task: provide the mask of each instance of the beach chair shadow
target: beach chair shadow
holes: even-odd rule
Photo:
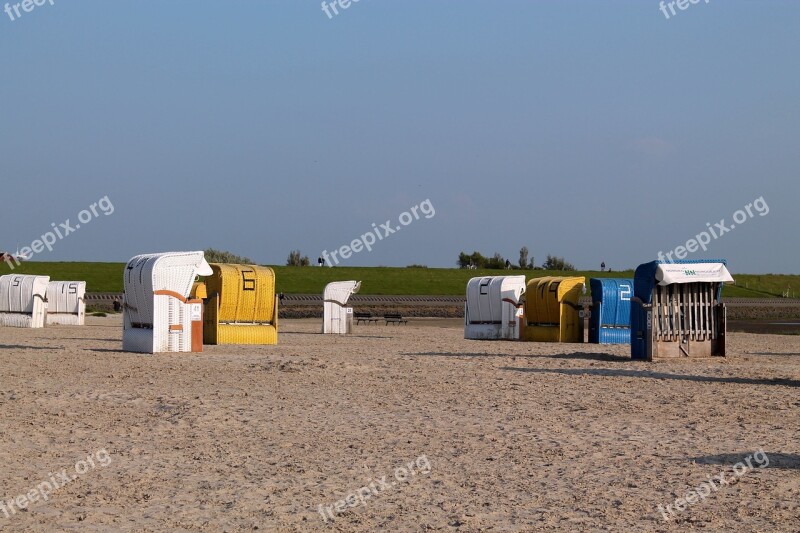
[[[578,360],[578,359],[608,362],[625,362],[630,363],[631,357],[605,353],[572,352],[574,353],[563,354],[541,355],[536,357],[541,357],[555,359]]]
[[[782,453],[777,452],[763,451],[768,460],[768,464],[762,459],[762,463],[751,460],[751,464],[758,466],[761,464],[766,464],[765,468],[793,469],[800,470],[800,454]],[[731,466],[744,461],[746,457],[755,455],[756,450],[733,453],[729,453],[694,457],[689,458],[699,464],[711,464]],[[761,458],[760,455],[756,459]]]
[[[0,345],[0,349],[12,349],[35,350],[63,350],[64,348],[63,346],[57,347],[29,346],[30,345]]]
[[[536,356],[525,354],[499,353],[455,352],[403,352],[399,355],[416,356],[445,357],[495,357],[499,358],[520,357],[534,357]]]
[[[629,369],[590,368],[578,369],[558,369],[536,368],[502,367],[501,370],[536,373],[552,373],[576,376],[585,375],[592,375],[610,377],[627,377],[657,379],[668,379],[673,380],[718,383],[729,383],[759,385],[774,385],[796,387],[800,387],[800,380],[784,378],[776,378],[772,379],[762,378],[724,377],[677,374]]]

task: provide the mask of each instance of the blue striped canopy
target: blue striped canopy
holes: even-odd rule
[[[590,283],[593,302],[593,310],[590,319],[589,343],[617,344],[630,342],[630,329],[631,307],[630,300],[633,295],[633,279],[627,278],[591,278]]]

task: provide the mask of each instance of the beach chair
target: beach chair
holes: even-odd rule
[[[589,324],[589,342],[601,344],[630,344],[630,301],[633,295],[633,279],[615,278],[590,278],[590,284],[593,302]]]
[[[124,273],[123,336],[123,351],[146,353],[202,351],[202,300],[190,298],[193,285],[198,275],[208,275],[212,272],[201,251],[136,255],[127,263]]]
[[[538,342],[562,342],[579,343],[583,342],[583,313],[578,301],[585,284],[585,277],[543,277],[531,279],[528,283],[525,295],[523,340]]]
[[[212,274],[204,280],[208,297],[205,301],[204,330],[204,342],[211,345],[222,344],[241,344],[274,345],[278,340],[278,301],[275,290],[275,273],[271,268],[253,265],[229,264],[221,264],[211,263]]]
[[[656,358],[701,357],[726,356],[726,307],[721,301],[721,294],[724,283],[734,281],[726,266],[726,260],[683,260],[667,263],[656,261],[640,265],[634,273],[634,295],[631,302],[631,359],[651,361]]]
[[[86,304],[85,303],[86,281],[50,281],[47,287],[47,324],[70,325],[84,325]]]
[[[27,328],[41,328],[45,326],[46,307],[46,294],[49,276],[24,275],[12,274],[0,276],[0,326]]]
[[[323,294],[323,333],[342,334],[346,334],[352,332],[353,320],[353,311],[352,307],[345,307],[351,295],[357,293],[360,289],[361,285],[361,281],[339,281],[329,283],[325,288]]]
[[[522,327],[522,297],[526,289],[525,278],[524,274],[514,276],[488,276],[471,278],[467,283],[465,309],[465,320],[464,339],[473,339],[496,340],[496,339],[519,340]]]

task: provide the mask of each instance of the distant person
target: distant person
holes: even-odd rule
[[[322,257],[318,257],[318,265],[319,267],[323,267],[325,265],[325,261]]]
[[[606,266],[605,262],[601,262],[601,272],[604,271]]]
[[[279,301],[282,305],[284,299],[284,295],[281,291],[279,294]]]
[[[120,301],[119,297],[115,297],[113,301],[113,307],[114,311],[118,313],[121,311],[122,307],[121,301]]]
[[[511,268],[511,264],[509,260],[507,259],[505,262],[505,267],[507,270]]]

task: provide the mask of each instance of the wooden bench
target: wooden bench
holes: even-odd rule
[[[368,324],[374,321],[377,325],[379,318],[371,316],[371,313],[365,312],[355,312],[354,315],[357,325],[363,321]]]
[[[384,319],[387,325],[391,323],[401,324],[401,323],[405,324],[409,321],[403,318],[400,314],[385,314]]]

